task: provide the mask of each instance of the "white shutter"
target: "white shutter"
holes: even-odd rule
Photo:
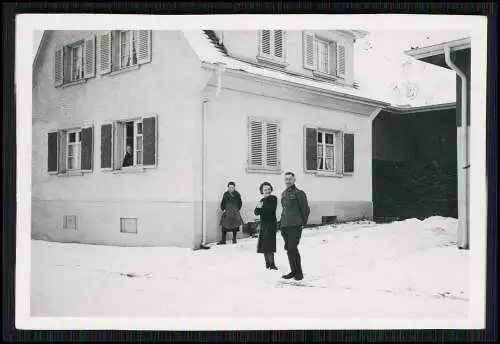
[[[99,52],[98,50],[99,62],[99,74],[106,74],[111,72],[112,52],[112,36],[110,31],[106,32],[106,33],[99,35],[98,46]]]
[[[279,157],[279,123],[266,123],[266,163],[267,167],[272,168],[279,168],[280,164]]]
[[[315,35],[310,32],[304,31],[303,34],[303,62],[304,68],[313,70],[316,69],[315,46],[315,41],[314,36]]]
[[[95,71],[96,67],[95,58],[96,54],[95,47],[95,38],[93,35],[92,37],[85,40],[84,45],[84,78],[91,78],[95,76]]]
[[[273,56],[279,59],[283,59],[284,57],[283,51],[284,35],[284,31],[282,30],[274,30],[273,33],[274,40],[273,43]]]
[[[152,53],[151,30],[138,30],[137,33],[137,58],[138,64],[142,64],[150,62]]]
[[[271,56],[271,30],[261,30],[260,45],[260,51],[261,55],[267,56]]]
[[[55,86],[59,86],[63,84],[64,77],[63,74],[64,57],[63,48],[60,48],[55,51],[54,58],[54,84]]]
[[[330,73],[334,75],[337,75],[337,43],[336,41],[332,41],[330,45],[330,52],[331,60],[332,60],[330,63],[331,69]]]
[[[263,159],[263,136],[264,130],[262,121],[250,120],[249,123],[249,167],[262,167],[264,162]]]
[[[346,71],[346,49],[345,45],[339,44],[337,46],[337,76],[341,77],[345,77]]]

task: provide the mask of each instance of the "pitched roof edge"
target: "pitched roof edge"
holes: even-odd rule
[[[44,30],[42,36],[38,45],[36,54],[32,65],[32,69],[35,70],[36,66],[37,67],[41,52],[45,45],[48,39],[50,33],[48,30]]]

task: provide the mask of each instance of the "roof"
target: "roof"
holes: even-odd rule
[[[225,50],[215,37],[211,31],[183,31],[184,35],[194,51],[198,56],[201,62],[211,64],[224,64],[226,69],[244,72],[258,76],[274,79],[324,91],[346,96],[348,98],[383,107],[391,105],[383,99],[367,95],[361,91],[352,87],[335,84],[318,80],[305,76],[278,69],[269,68],[250,61],[245,61],[228,56]]]
[[[409,114],[426,112],[435,111],[456,109],[456,102],[449,102],[451,103],[436,104],[432,105],[428,105],[416,107],[404,107],[392,106],[384,109],[384,111],[400,114]]]
[[[449,68],[444,61],[444,49],[447,45],[450,49],[451,53],[471,49],[471,41],[470,37],[466,37],[456,40],[443,42],[438,44],[417,48],[412,49],[405,51],[405,54],[418,60],[436,65],[443,67]]]

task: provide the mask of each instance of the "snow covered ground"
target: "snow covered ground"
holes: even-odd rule
[[[455,244],[457,220],[433,217],[423,221],[414,219],[382,225],[364,222],[305,229],[300,245],[305,279],[296,285],[282,283],[280,275],[289,271],[281,237],[278,233],[278,251],[275,258],[280,271],[269,271],[265,269],[263,257],[255,252],[257,238],[242,239],[236,245],[214,246],[209,250],[192,251],[180,248],[144,248],[114,247],[32,241],[31,286],[31,316],[73,316],[152,317],[156,316],[181,317],[402,317],[436,318],[468,317],[468,251],[458,250]]]

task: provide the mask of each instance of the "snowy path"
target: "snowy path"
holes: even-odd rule
[[[281,282],[280,277],[288,268],[282,240],[278,233],[278,252],[275,258],[280,271],[265,271],[263,257],[255,253],[256,239],[242,239],[236,245],[214,246],[209,250],[194,251],[177,248],[134,248],[52,243],[32,240],[32,275],[31,308],[32,316],[108,316],[139,317],[143,316],[250,317],[254,316],[303,317],[466,317],[468,312],[468,286],[467,280],[468,252],[457,249],[453,242],[456,232],[456,219],[431,218],[425,221],[411,220],[385,225],[376,225],[367,223],[339,225],[336,229],[327,227],[305,230],[300,246],[305,274],[304,286],[295,286]]]

